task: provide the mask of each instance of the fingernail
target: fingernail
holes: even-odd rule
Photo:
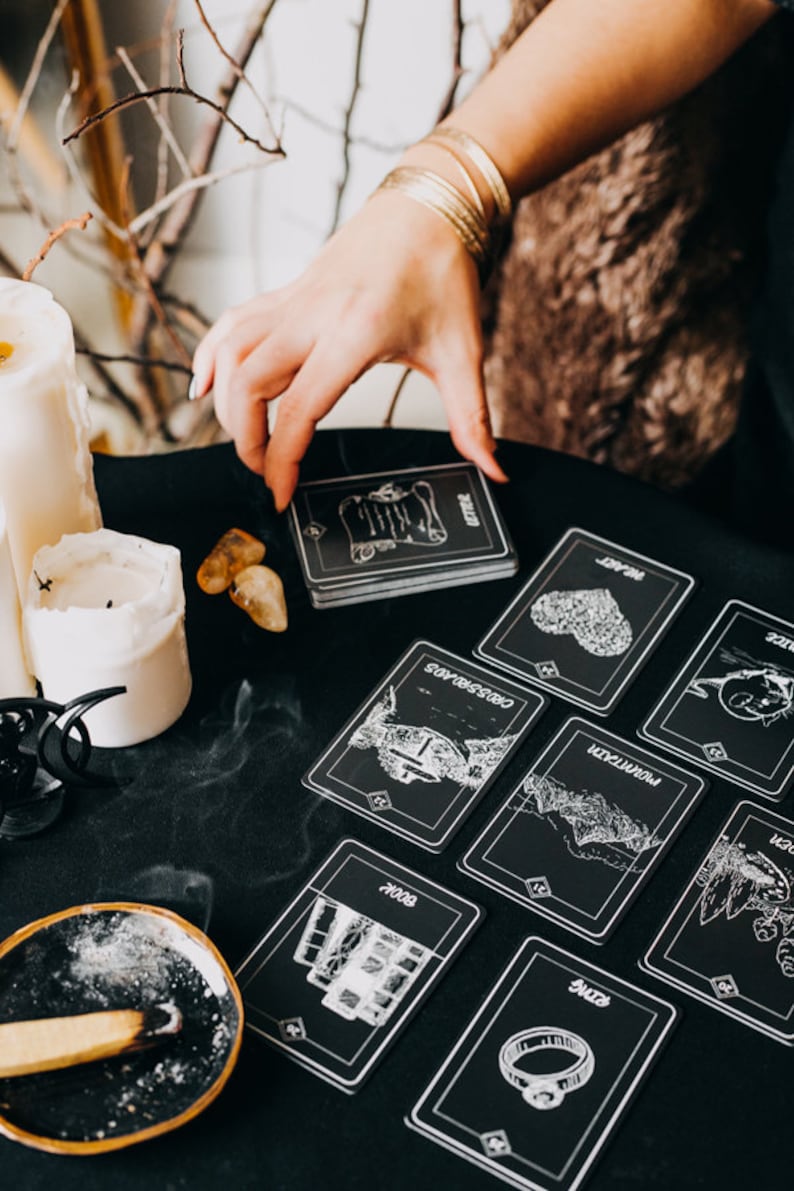
[[[197,381],[195,375],[191,375],[191,378],[188,389],[188,400],[192,401],[196,400],[198,395],[197,386]]]

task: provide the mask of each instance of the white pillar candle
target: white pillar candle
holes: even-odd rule
[[[55,302],[48,290],[32,283],[0,278],[0,498],[5,504],[10,547],[22,603],[35,551],[44,544],[54,544],[65,533],[93,531],[102,524],[96,495],[89,444],[88,400],[86,390],[77,377],[72,326],[66,311]]]
[[[160,734],[180,716],[189,699],[191,683],[184,629],[185,602],[179,551],[174,547],[103,528],[92,533],[65,535],[57,545],[42,547],[36,554],[23,614],[26,647],[29,661],[46,697],[61,703],[94,690],[123,684],[128,691],[94,707],[83,718],[94,745],[123,748]]]
[[[34,680],[28,672],[23,654],[21,614],[17,587],[6,530],[5,510],[0,502],[0,699],[36,695]]]

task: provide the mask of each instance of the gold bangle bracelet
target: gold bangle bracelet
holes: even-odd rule
[[[457,146],[470,160],[482,176],[493,198],[499,221],[506,224],[512,214],[512,201],[507,186],[501,173],[492,158],[478,141],[465,131],[451,126],[444,125],[436,128],[424,139],[428,142],[448,142]]]
[[[482,216],[450,182],[431,171],[409,166],[401,166],[390,172],[384,179],[379,188],[383,190],[397,190],[433,211],[445,220],[454,230],[480,269],[484,270],[489,260],[490,241],[488,228]]]
[[[480,193],[472,175],[449,144],[439,139],[436,147],[442,150],[455,164],[473,205],[482,219],[487,223],[486,209]],[[424,143],[433,143],[432,136],[425,139]]]

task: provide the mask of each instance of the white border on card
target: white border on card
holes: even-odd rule
[[[463,565],[470,565],[480,559],[497,561],[514,553],[514,548],[486,480],[481,471],[472,464],[450,463],[344,476],[338,476],[301,483],[297,495],[303,490],[338,485],[356,485],[363,481],[413,475],[417,477],[457,471],[472,477],[472,496],[481,497],[496,533],[486,524],[487,547],[470,551],[472,558],[463,557],[451,561],[444,559],[382,567],[362,573],[361,580],[367,580],[372,576],[399,576],[403,574],[420,574],[446,565],[455,569]],[[305,542],[294,500],[289,507],[293,535],[307,582],[323,586],[335,584],[334,578],[323,572],[315,576]],[[354,576],[346,575],[344,579],[356,581]],[[458,551],[464,556],[467,551]]]
[[[578,715],[566,720],[526,770],[521,780],[492,816],[458,862],[459,869],[472,878],[590,942],[600,944],[606,940],[643,886],[652,875],[704,793],[707,783],[700,775],[689,772],[665,758],[661,758],[597,725],[592,725]],[[498,821],[506,815],[511,800],[523,794],[523,782],[529,773],[539,772],[542,766],[545,775],[580,735],[590,736],[596,742],[609,741],[630,759],[641,759],[681,786],[681,792],[654,830],[661,831],[666,821],[674,815],[673,822],[661,846],[655,853],[642,873],[633,875],[631,868],[625,871],[596,914],[589,914],[578,907],[572,906],[581,919],[598,920],[626,882],[633,882],[615,906],[601,930],[589,930],[583,922],[575,922],[565,917],[564,912],[553,909],[544,901],[525,897],[493,876],[474,866],[471,855],[479,849]],[[488,850],[508,831],[515,818],[523,812],[517,807],[509,816],[499,832],[490,842]],[[493,869],[500,869],[519,881],[525,880],[522,876],[491,862]],[[569,737],[553,756],[549,756],[565,735]],[[558,904],[565,905],[564,900],[553,895]]]
[[[406,650],[333,738],[302,779],[304,785],[348,810],[432,853],[440,853],[516,753],[547,707],[549,701],[546,695],[533,689],[521,686],[502,674],[488,669],[424,639],[417,639]],[[408,825],[402,825],[354,803],[341,793],[330,790],[312,776],[321,767],[331,773],[326,760],[342,739],[350,734],[353,727],[365,717],[386,689],[397,671],[410,665],[410,674],[414,675],[423,652],[442,658],[452,665],[483,677],[526,701],[514,718],[527,717],[524,726],[518,731],[514,745],[495,769],[476,791],[460,792],[454,801],[445,808],[434,824],[420,824],[429,833],[435,830],[457,805],[454,816],[444,829],[442,834],[431,840],[422,838]],[[410,821],[411,816],[392,806],[388,812]],[[509,733],[509,725],[501,735]],[[407,672],[401,681],[408,681]],[[339,759],[348,752],[345,748]]]
[[[771,1018],[777,1017],[791,1025],[790,1033],[786,1033],[758,1020],[729,1000],[720,1000],[687,982],[685,976],[676,977],[671,971],[655,965],[651,958],[653,952],[663,946],[662,958],[675,967],[705,979],[704,973],[687,967],[669,958],[670,949],[690,922],[701,901],[700,892],[694,897],[687,913],[673,934],[666,938],[674,922],[697,885],[697,876],[706,860],[722,836],[728,833],[732,839],[738,835],[751,818],[773,826],[783,827],[788,837],[794,836],[794,823],[765,807],[758,806],[747,800],[742,800],[734,807],[701,859],[694,873],[644,955],[637,963],[640,968],[671,986],[677,988],[712,1008],[721,1012],[786,1045],[794,1046],[794,987],[792,991],[792,1005],[785,1017],[764,1006],[759,1007]]]
[[[523,941],[482,1004],[410,1112],[404,1119],[406,1124],[457,1155],[465,1158],[514,1186],[532,1191],[576,1191],[611,1134],[612,1129],[658,1054],[679,1015],[673,1005],[613,974],[537,936],[530,936]],[[565,969],[569,967],[558,959],[563,957],[575,965],[575,975],[580,975],[582,968],[601,977],[606,986],[618,985],[643,998],[642,1007],[648,1011],[652,1019],[627,1062],[626,1067],[648,1034],[663,1017],[667,1018],[641,1066],[630,1079],[624,1093],[601,1130],[581,1167],[570,1182],[563,1180],[590,1135],[607,1101],[619,1082],[618,1078],[558,1175],[550,1174],[551,1182],[541,1183],[508,1170],[486,1154],[449,1137],[439,1128],[419,1118],[419,1113],[425,1107],[460,1052],[466,1047],[469,1054],[473,1053],[519,982],[539,955]],[[512,979],[511,986],[482,1028],[481,1023],[507,982]],[[512,978],[529,948],[534,948],[527,964]],[[444,1096],[450,1090],[453,1080],[445,1083]],[[463,1067],[458,1064],[454,1080],[462,1073]],[[477,1038],[467,1047],[470,1037],[477,1032]],[[626,994],[623,999],[636,1002],[636,998]],[[435,1104],[431,1111],[441,1117]],[[469,1132],[467,1127],[453,1122]]]
[[[234,971],[245,1003],[245,988],[283,943],[284,939],[311,910],[311,902],[307,905],[305,913],[290,921],[287,932],[276,933],[307,892],[322,893],[351,858],[372,866],[393,881],[396,872],[407,885],[414,881],[427,899],[438,901],[460,921],[466,910],[471,911],[471,919],[446,955],[438,954],[444,939],[457,924],[450,925],[431,950],[439,963],[407,1007],[388,1024],[373,1052],[354,1079],[346,1079],[303,1052],[294,1050],[276,1033],[269,1033],[247,1017],[245,1025],[297,1064],[306,1068],[345,1092],[355,1092],[407,1022],[424,1001],[484,916],[482,907],[349,836],[340,841],[311,877],[303,883],[279,916]],[[348,1061],[334,1055],[340,1066],[350,1066],[357,1061],[362,1050],[370,1045],[374,1036],[371,1032],[356,1054]],[[439,891],[444,897],[435,899],[426,891],[428,887]],[[253,961],[272,942],[255,967]],[[333,864],[342,852],[347,852],[333,869]],[[270,1017],[264,1010],[256,1010],[264,1018]]]
[[[673,567],[578,527],[570,527],[547,554],[511,602],[473,650],[474,655],[484,661],[519,677],[599,715],[606,715],[611,712],[640,668],[690,596],[695,585],[695,578]],[[599,692],[582,685],[582,691],[590,691],[590,696],[580,695],[528,671],[493,653],[487,653],[487,645],[510,630],[525,612],[524,607],[509,619],[516,609],[524,604],[526,591],[537,580],[552,555],[564,551],[545,580],[547,584],[578,543],[568,540],[578,534],[580,540],[606,547],[612,552],[627,556],[642,563],[648,571],[675,577],[683,582],[680,589],[671,591],[658,608],[658,613],[670,599],[673,603],[651,637],[637,654],[632,653],[642,638],[636,639],[629,652],[633,658],[627,670],[606,702],[597,698],[615,682],[621,668],[621,662]],[[566,676],[564,682],[576,686],[575,680]],[[649,632],[650,626],[646,626],[642,633]]]
[[[778,624],[791,631],[793,626],[781,618],[740,600],[730,600],[723,607],[693,651],[689,655],[638,730],[639,736],[705,768],[721,777],[763,797],[779,801],[783,797],[794,772],[794,735],[788,749],[770,774],[765,774],[742,765],[729,756],[728,761],[734,766],[765,780],[766,787],[725,769],[709,761],[701,743],[682,737],[692,748],[689,752],[684,745],[678,746],[672,741],[654,733],[649,727],[652,721],[662,710],[672,689],[681,682],[684,675],[691,666],[695,674],[702,663],[711,656],[741,614],[761,624]],[[677,709],[686,692],[684,688],[665,710],[665,718],[659,721],[657,732],[667,731],[672,737],[681,735],[665,727],[665,720]],[[771,784],[776,772],[786,763],[786,758],[790,758],[788,768],[780,783],[773,789]],[[703,755],[694,754],[696,749]]]

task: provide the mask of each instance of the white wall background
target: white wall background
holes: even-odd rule
[[[247,70],[281,133],[287,159],[224,181],[206,193],[200,216],[171,277],[171,288],[189,298],[210,318],[256,293],[286,283],[307,265],[330,232],[337,189],[343,173],[343,127],[353,82],[357,32],[364,0],[278,0]],[[360,89],[351,124],[350,173],[341,217],[357,209],[390,168],[402,149],[433,127],[452,76],[452,0],[369,0]],[[101,350],[118,350],[111,305],[95,274],[60,246],[36,272],[36,280],[50,287]],[[509,17],[510,0],[463,0],[465,31],[460,98],[486,68],[495,44]],[[352,388],[329,417],[328,424],[379,424],[403,369],[377,366]],[[177,25],[185,28],[185,62],[189,80],[197,90],[211,96],[226,67],[189,0],[180,0]],[[105,0],[102,4],[109,50],[118,44],[130,46],[158,34],[165,10],[165,0],[140,0],[124,6]],[[445,420],[432,385],[414,375],[401,396],[395,425],[444,426]],[[23,265],[44,240],[40,226],[0,206],[0,240]],[[204,9],[223,44],[233,51],[252,5],[240,0],[203,0]],[[157,128],[139,107],[130,149],[146,176],[156,152]],[[230,113],[247,129],[266,141],[269,132],[263,112],[244,88],[239,87]],[[66,83],[59,63],[42,81],[35,110],[40,121],[50,120]],[[214,166],[232,166],[260,155],[226,128]],[[191,101],[176,100],[171,108],[183,142],[188,145],[201,113]],[[83,210],[88,199],[71,191],[60,199],[61,219]],[[155,51],[135,57],[150,86],[158,82]],[[116,78],[119,94],[133,87],[121,72]],[[41,30],[33,23],[47,16],[31,12],[33,45]],[[139,208],[148,202],[147,193],[137,193]],[[6,191],[0,176],[0,201]]]

